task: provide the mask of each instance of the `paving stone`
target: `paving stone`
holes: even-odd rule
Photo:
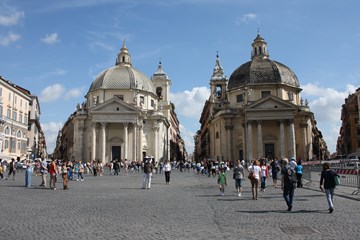
[[[358,197],[334,196],[335,211],[329,215],[325,194],[309,187],[295,190],[295,194],[293,211],[288,213],[281,189],[269,186],[265,192],[259,192],[259,200],[252,200],[249,180],[245,182],[241,198],[236,195],[233,179],[229,178],[224,197],[220,196],[216,178],[199,175],[189,172],[174,171],[171,176],[171,184],[166,186],[164,175],[154,174],[150,191],[142,189],[142,173],[133,173],[128,175],[112,176],[108,175],[95,177],[86,174],[84,182],[69,181],[69,190],[62,190],[60,177],[56,191],[40,187],[40,177],[32,176],[32,189],[25,188],[24,173],[19,173],[16,180],[0,180],[1,211],[0,218],[1,239],[169,239],[271,239],[358,239],[360,234],[358,224],[360,217]]]

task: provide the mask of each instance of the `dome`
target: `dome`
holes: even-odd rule
[[[90,87],[89,92],[99,89],[138,89],[149,92],[155,93],[155,89],[153,84],[151,80],[144,74],[132,66],[130,54],[129,54],[124,42],[120,52],[116,60],[116,65],[105,70],[100,73],[95,79],[92,83]]]
[[[228,85],[228,89],[235,89],[243,86],[249,84],[283,84],[298,88],[300,87],[299,82],[294,72],[290,68],[283,64],[279,62],[275,61],[269,59],[269,55],[267,49],[267,44],[259,32],[252,45],[253,49],[252,54],[252,60],[238,67],[231,75],[229,79]]]
[[[139,89],[150,92],[155,93],[153,85],[151,81],[148,77],[138,70],[130,66],[119,65],[107,69],[100,73],[95,79],[91,85],[89,91],[93,91],[99,89]]]
[[[294,72],[288,67],[281,63],[267,59],[255,59],[242,65],[235,70],[231,75],[229,79],[228,86],[229,89],[233,89],[241,87],[248,84],[283,84],[295,87],[300,87],[299,82]]]

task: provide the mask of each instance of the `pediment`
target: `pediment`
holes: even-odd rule
[[[282,99],[274,97],[275,96],[269,96],[269,97],[261,99],[251,104],[247,109],[248,111],[255,110],[293,110],[297,109],[297,106],[294,104],[290,102],[282,100]]]
[[[292,103],[273,96],[269,96],[269,97],[257,100],[246,108],[246,116],[247,120],[266,120],[287,119],[293,119],[295,114],[299,107]]]
[[[102,113],[134,113],[136,112],[136,108],[133,106],[121,100],[121,99],[114,98],[100,104],[93,108],[92,112],[93,114]]]

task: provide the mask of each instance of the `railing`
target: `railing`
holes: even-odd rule
[[[338,175],[340,175],[340,186],[343,186],[355,188],[356,190],[353,191],[352,195],[356,195],[360,193],[360,163],[356,162],[351,166],[333,166],[332,169],[335,170]],[[323,169],[321,164],[314,164],[312,165],[303,165],[303,174],[302,179],[309,181],[303,185],[308,185],[312,183],[313,182],[320,182],[321,173]]]

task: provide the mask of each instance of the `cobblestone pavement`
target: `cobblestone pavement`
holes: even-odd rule
[[[329,215],[325,194],[309,187],[296,190],[293,211],[287,212],[287,208],[280,189],[269,186],[265,192],[260,192],[259,200],[252,200],[249,180],[245,181],[242,197],[238,197],[235,192],[232,174],[228,173],[228,185],[224,196],[220,196],[216,182],[216,178],[174,171],[171,177],[171,185],[165,185],[164,175],[154,174],[150,191],[142,189],[142,173],[136,173],[125,175],[94,177],[86,175],[84,182],[69,181],[69,190],[62,190],[60,180],[57,184],[58,191],[37,187],[40,183],[40,177],[32,176],[33,189],[24,188],[24,173],[19,173],[16,180],[0,180],[1,213],[0,218],[0,239],[162,239],[318,239],[359,239],[360,202],[358,197],[349,197],[335,196],[335,211]]]

